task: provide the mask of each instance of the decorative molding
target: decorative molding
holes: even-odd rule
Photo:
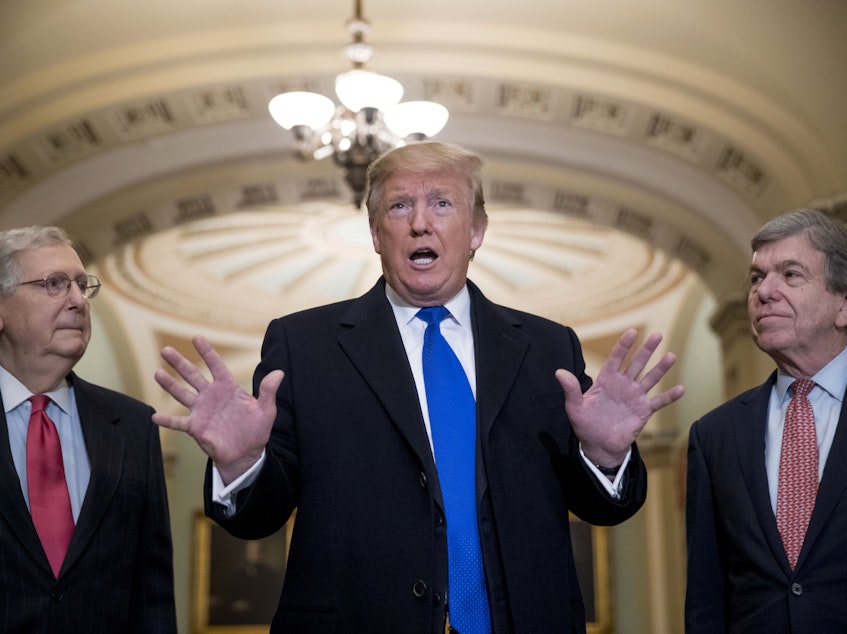
[[[693,121],[687,121],[652,107],[612,96],[583,93],[575,94],[567,87],[487,78],[423,76],[416,79],[425,98],[441,102],[456,114],[519,118],[557,126],[572,126],[650,147],[680,157],[726,183],[752,201],[761,200],[772,181],[765,162],[753,157],[742,147]],[[201,126],[268,117],[267,98],[282,91],[296,89],[321,90],[330,82],[326,77],[315,76],[271,79],[257,78],[241,82],[206,86],[117,103],[34,134],[10,147],[0,148],[6,154],[0,166],[0,205],[57,170],[82,159],[118,146]],[[306,188],[313,200],[327,183],[313,184]],[[329,196],[345,189],[327,187]],[[718,160],[710,164],[709,156],[719,156]]]

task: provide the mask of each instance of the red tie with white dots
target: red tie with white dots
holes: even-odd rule
[[[32,407],[26,441],[26,467],[31,516],[54,575],[58,577],[64,558],[74,530],[74,523],[64,469],[60,442],[55,424],[46,414],[45,409],[50,400],[45,394],[31,396]]]
[[[815,383],[807,379],[799,379],[790,386],[793,396],[786,410],[779,471],[776,520],[792,570],[796,565],[814,507],[818,488],[818,455],[814,414],[808,396]]]

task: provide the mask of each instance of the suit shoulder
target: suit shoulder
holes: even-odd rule
[[[110,388],[91,383],[83,379],[76,375],[72,375],[71,379],[71,383],[78,398],[84,398],[107,409],[116,408],[123,410],[153,410],[150,405],[140,400],[126,394]]]
[[[312,332],[322,324],[336,326],[348,312],[350,307],[355,300],[345,300],[337,302],[294,312],[274,319],[269,323],[268,330],[272,330],[280,328],[294,331],[305,328],[308,332]]]
[[[731,425],[737,414],[750,405],[755,398],[762,396],[762,391],[768,389],[768,382],[745,391],[728,400],[706,413],[692,425],[692,431],[696,428],[698,432],[713,430],[720,427],[727,427]]]
[[[498,313],[515,327],[535,331],[553,332],[574,334],[573,328],[555,321],[549,318],[510,307],[489,302],[488,306],[494,311]]]
[[[553,332],[555,331],[573,333],[570,327],[545,317],[507,306],[492,302],[472,281],[468,280],[467,284],[471,297],[473,312],[484,318],[498,318],[518,328],[523,328]]]

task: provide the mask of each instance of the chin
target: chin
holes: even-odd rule
[[[79,361],[85,353],[87,349],[88,341],[79,341],[72,343],[67,343],[58,348],[58,354],[68,359],[74,360],[74,362]]]
[[[754,341],[759,349],[768,354],[779,351],[787,347],[787,344],[785,340],[781,338],[773,336],[760,336]]]

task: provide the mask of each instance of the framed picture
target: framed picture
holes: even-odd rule
[[[577,574],[585,605],[588,634],[609,634],[612,630],[611,597],[609,562],[608,527],[593,526],[571,515],[570,524],[571,536]]]
[[[192,634],[267,634],[281,592],[293,519],[281,530],[269,537],[259,540],[242,540],[232,536],[198,510],[194,522],[194,567],[192,617]]]

